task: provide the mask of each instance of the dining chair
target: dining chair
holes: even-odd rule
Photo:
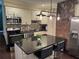
[[[44,59],[51,56],[52,54],[52,46],[53,45],[49,46],[40,50],[35,52],[34,54],[37,58],[38,56],[38,59]],[[50,57],[49,59],[51,59]]]

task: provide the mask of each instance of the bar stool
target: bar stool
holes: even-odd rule
[[[64,51],[64,42],[63,42],[53,45],[53,49],[54,59],[56,58],[57,59],[56,57],[58,57],[58,59],[62,59],[62,53],[60,52]],[[57,55],[58,54],[60,55]]]
[[[52,55],[52,46],[49,46],[47,47],[35,52],[34,55],[40,59],[44,59]],[[51,59],[51,58],[50,57],[50,59]]]

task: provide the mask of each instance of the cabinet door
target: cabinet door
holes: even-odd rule
[[[15,59],[23,59],[22,56],[22,51],[15,43]]]
[[[31,54],[27,56],[29,57],[27,58],[32,59],[38,59],[34,54]]]
[[[21,58],[25,59],[29,59],[27,53],[26,55],[23,51],[22,54],[23,52],[23,57]]]
[[[23,52],[23,59],[38,59],[34,54],[30,54],[28,55]]]
[[[28,55],[23,51],[15,44],[15,59],[38,59],[34,54],[30,54]]]

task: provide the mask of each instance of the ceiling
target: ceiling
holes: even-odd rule
[[[6,2],[9,6],[10,5],[14,4],[12,5],[24,6],[25,8],[38,9],[44,9],[42,10],[46,9],[50,9],[50,5],[51,1],[50,3],[51,0],[5,0],[5,4]],[[65,1],[63,0],[52,0],[53,6],[52,4],[53,8],[55,8],[58,2]]]
[[[45,4],[50,3],[51,0],[20,0],[21,1],[34,4]],[[62,1],[64,0],[62,0],[52,0],[54,2],[52,3],[56,3]]]

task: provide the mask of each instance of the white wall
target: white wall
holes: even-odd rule
[[[31,22],[32,14],[31,10],[20,9],[20,8],[8,7],[6,5],[5,9],[6,7],[6,14],[7,16],[11,16],[12,17],[14,13],[16,17],[17,16],[18,16],[22,18],[22,24],[27,24],[25,23],[30,24]]]

